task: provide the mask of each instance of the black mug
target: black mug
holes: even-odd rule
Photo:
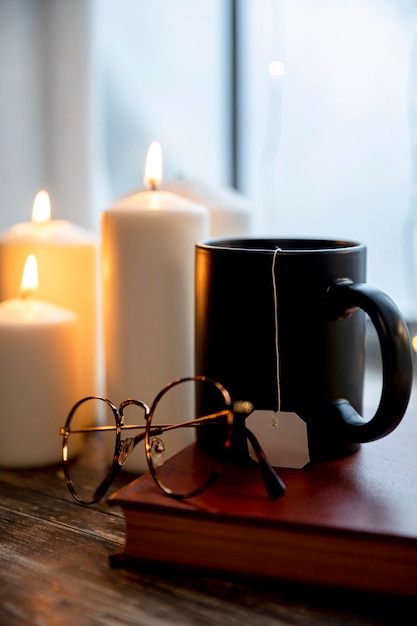
[[[209,376],[221,382],[235,399],[250,400],[256,409],[294,412],[306,423],[310,461],[328,460],[352,453],[363,443],[384,437],[396,428],[406,412],[412,388],[412,350],[407,326],[397,306],[383,291],[366,284],[366,246],[358,242],[300,238],[220,238],[198,243],[196,249],[195,311],[196,315],[196,374]],[[375,327],[380,342],[382,369],[382,393],[376,412],[368,421],[362,416],[365,352],[366,313]],[[201,441],[214,446],[215,442],[210,433],[202,432]]]

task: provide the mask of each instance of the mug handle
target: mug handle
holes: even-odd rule
[[[351,405],[346,399],[340,399],[333,402],[329,417],[331,421],[330,428],[336,428],[338,434],[348,441],[362,443],[382,438],[394,430],[402,419],[406,411],[411,393],[413,371],[411,342],[408,330],[401,313],[389,296],[379,289],[365,283],[354,283],[349,280],[342,280],[329,287],[326,296],[328,311],[333,319],[347,318],[357,306],[368,314],[376,330],[380,342],[382,366],[382,391],[380,401],[375,414],[371,419],[365,420]]]

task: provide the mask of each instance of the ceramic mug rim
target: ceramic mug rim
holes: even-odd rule
[[[281,254],[296,254],[326,253],[345,253],[354,250],[365,249],[365,245],[360,242],[353,240],[321,237],[289,236],[249,236],[242,237],[239,236],[235,237],[220,237],[202,240],[197,243],[197,248],[211,250],[236,251],[250,253],[258,253],[273,254],[278,248]]]

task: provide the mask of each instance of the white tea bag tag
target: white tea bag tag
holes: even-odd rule
[[[296,413],[290,412],[263,410],[254,410],[246,419],[246,425],[255,435],[262,447],[272,466],[275,467],[301,469],[310,461],[309,455],[307,431],[307,425]]]

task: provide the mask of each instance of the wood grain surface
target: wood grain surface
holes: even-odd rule
[[[105,502],[95,507],[82,507],[75,503],[66,488],[59,467],[35,470],[0,470],[0,626],[85,626],[143,625],[149,626],[174,625],[228,626],[295,625],[304,626],[327,625],[331,626],[415,623],[417,619],[417,605],[415,599],[342,591],[337,592],[312,586],[293,586],[282,583],[237,582],[219,577],[200,577],[166,571],[144,571],[109,567],[109,555],[122,548],[124,541],[124,520],[121,510],[109,507]],[[133,477],[124,474],[114,490]]]

